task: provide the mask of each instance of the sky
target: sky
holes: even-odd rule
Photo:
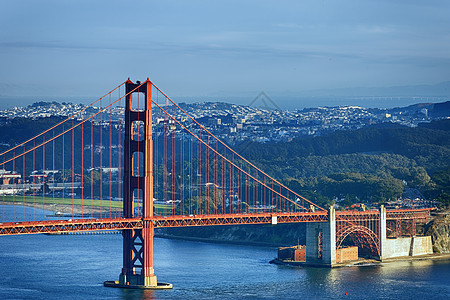
[[[39,100],[72,99],[95,100],[127,79],[144,81],[148,77],[172,99],[215,100],[248,103],[262,91],[268,95],[281,107],[294,107],[311,106],[305,99],[321,91],[322,95],[361,87],[378,88],[397,86],[432,85],[450,80],[450,1],[383,0],[245,1],[223,0],[209,1],[124,1],[106,0],[88,1],[42,0],[38,1],[0,0],[0,102],[17,97],[32,101],[38,96]]]

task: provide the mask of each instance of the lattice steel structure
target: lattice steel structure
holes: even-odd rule
[[[364,249],[368,250],[368,254],[378,257],[381,255],[381,246],[380,242],[381,236],[381,211],[371,210],[369,211],[344,211],[336,212],[336,247],[340,248],[347,237],[351,238],[355,244]],[[420,223],[424,223],[430,218],[430,209],[426,209],[404,210],[401,209],[397,210],[390,210],[386,211],[386,229],[388,237],[416,236],[416,224]]]

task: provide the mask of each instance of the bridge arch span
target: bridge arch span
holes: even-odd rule
[[[380,246],[380,240],[377,234],[370,229],[364,226],[358,225],[353,225],[344,228],[339,231],[336,235],[336,248],[339,249],[346,237],[351,236],[357,245],[358,246],[369,249],[370,253],[379,257],[381,255]]]

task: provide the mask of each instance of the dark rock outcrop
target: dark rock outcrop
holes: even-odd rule
[[[450,253],[450,214],[445,214],[447,215],[442,215],[437,217],[427,226],[426,235],[430,235],[432,237],[433,247],[433,251],[437,253]]]

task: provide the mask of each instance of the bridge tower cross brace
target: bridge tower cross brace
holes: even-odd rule
[[[128,79],[126,83],[125,126],[124,155],[123,196],[123,218],[134,218],[136,213],[134,207],[134,197],[135,193],[141,191],[142,196],[143,208],[142,216],[143,222],[143,228],[138,230],[123,230],[123,266],[122,271],[119,277],[119,284],[125,286],[130,285],[134,286],[153,287],[157,287],[157,281],[153,267],[153,239],[154,235],[153,212],[153,151],[152,128],[152,118],[151,97],[152,83],[148,80],[142,84],[138,81],[134,83]],[[145,105],[144,111],[133,110],[133,94],[143,93]],[[133,167],[136,163],[134,154],[139,152],[143,154],[143,166],[139,166],[144,170],[139,174],[134,174]],[[139,124],[132,124],[139,121],[144,127],[144,137],[141,141],[133,139],[133,125],[139,129]]]

